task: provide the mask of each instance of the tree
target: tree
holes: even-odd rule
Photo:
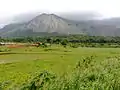
[[[62,40],[59,38],[58,38],[54,40],[54,43],[59,44],[60,44]]]
[[[53,43],[53,39],[52,38],[48,38],[47,40],[46,38],[47,43],[53,44],[51,43]]]
[[[69,40],[65,39],[61,42],[61,46],[62,45],[66,48],[68,41]]]

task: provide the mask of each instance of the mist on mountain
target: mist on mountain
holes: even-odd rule
[[[2,27],[8,24],[14,23],[18,23],[27,22],[34,18],[35,17],[43,13],[44,12],[40,12],[36,11],[37,12],[29,12],[23,13],[13,16],[6,18],[0,18],[0,27]],[[93,12],[64,12],[58,13],[56,12],[55,14],[67,19],[72,20],[76,20],[74,21],[78,20],[76,21],[87,20],[92,20],[101,18],[101,15],[97,13]]]

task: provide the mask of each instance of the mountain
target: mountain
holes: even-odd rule
[[[43,34],[43,33],[50,34],[54,33],[61,34],[73,34],[82,33],[82,31],[77,27],[75,23],[71,22],[71,21],[60,17],[54,14],[44,14],[46,13],[42,14],[38,16],[37,16],[28,22],[27,23],[17,24],[11,24],[6,26],[0,30],[0,35],[3,36],[8,36],[6,37],[13,36],[30,36],[33,35],[31,36],[35,35],[34,36],[38,35],[36,36]]]
[[[86,22],[89,28],[88,27],[87,32],[89,32],[89,35],[102,36],[120,36],[120,18],[113,18],[109,19],[99,20],[88,21]]]
[[[103,36],[120,36],[120,18],[116,18],[100,20],[80,20],[82,21],[69,20],[61,17],[54,14],[47,14],[43,13],[43,14],[37,16],[31,20],[27,22],[21,23],[10,24],[5,26],[4,28],[0,29],[0,36],[5,37],[10,37],[27,36],[36,36],[53,35],[61,35],[66,34],[64,35],[73,34],[84,34],[88,35]]]
[[[5,17],[0,18],[0,28],[2,28],[4,26],[8,24],[15,23],[20,23],[27,22],[34,18],[40,14],[42,14],[42,11],[29,11],[31,12],[27,12],[19,14],[13,16]],[[83,21],[86,20],[91,20],[98,19],[102,17],[103,16],[98,13],[94,12],[90,12],[86,11],[88,12],[68,12],[64,13],[66,12],[54,13],[57,15],[70,20],[80,21],[83,20]]]

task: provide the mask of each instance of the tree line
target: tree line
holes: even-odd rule
[[[112,45],[115,46],[115,47],[120,45],[120,37],[116,37],[106,36],[107,37],[103,36],[94,36],[78,35],[68,35],[64,36],[52,36],[36,37],[20,37],[8,38],[4,38],[0,37],[0,42],[14,42],[25,43],[29,43],[27,42],[32,43],[41,42],[45,43],[56,44],[61,44],[65,46],[68,44],[69,44],[74,47],[74,45],[76,46],[80,46],[78,45],[82,46],[95,47],[107,45],[108,46]]]

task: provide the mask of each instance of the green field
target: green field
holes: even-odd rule
[[[0,48],[7,51],[1,52],[0,53],[0,83],[6,83],[2,86],[0,87],[7,88],[12,87],[16,85],[17,86],[19,86],[23,84],[24,83],[28,82],[35,76],[41,72],[41,71],[46,70],[52,73],[54,73],[58,76],[60,76],[64,74],[68,74],[73,72],[73,71],[76,66],[76,64],[84,58],[92,56],[94,60],[94,64],[92,64],[96,70],[95,71],[95,72],[100,70],[101,74],[104,67],[108,68],[110,64],[111,66],[109,67],[113,68],[113,72],[117,75],[117,77],[120,77],[120,62],[119,58],[120,54],[120,48],[69,48],[71,47],[64,48],[61,46],[57,45],[53,45],[53,46],[47,48],[35,47],[14,48],[12,48],[8,49],[10,50],[5,50],[9,48],[1,47]],[[68,90],[70,89],[66,89],[64,90]],[[106,75],[109,73],[105,74]],[[108,79],[111,80],[113,79]],[[116,59],[117,57],[117,61]],[[94,72],[94,70],[92,71]],[[90,72],[92,72],[91,70]],[[120,83],[119,81],[118,83]],[[77,88],[76,90],[78,90]],[[96,90],[98,90],[97,88]],[[102,67],[103,65],[103,68]],[[113,73],[112,74],[113,76]]]

